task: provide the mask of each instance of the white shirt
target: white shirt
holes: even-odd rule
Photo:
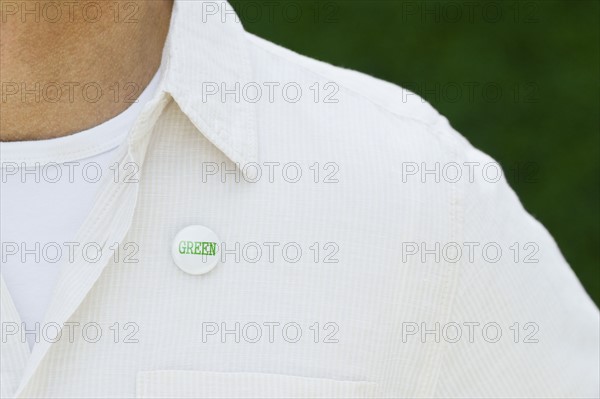
[[[335,397],[598,397],[599,314],[545,228],[526,212],[504,178],[494,179],[494,160],[474,148],[427,103],[395,85],[304,57],[246,33],[223,2],[176,1],[163,59],[164,72],[156,97],[146,105],[125,143],[117,150],[121,165],[133,161],[140,167],[139,184],[113,183],[104,185],[76,241],[105,243],[101,259],[93,263],[80,256],[64,265],[46,319],[64,327],[58,336],[50,330],[29,356],[18,333],[7,334],[2,349],[2,397]],[[205,275],[192,275],[180,269],[173,259],[179,231],[191,225],[203,225],[218,235],[223,259]],[[6,289],[2,289],[2,322],[8,326],[17,316]],[[118,258],[110,248],[121,248]]]
[[[23,324],[21,329],[28,331],[26,338],[31,348],[40,337],[39,329],[44,320],[44,314],[51,299],[58,276],[61,261],[69,258],[70,244],[93,206],[102,178],[110,178],[114,171],[111,167],[117,148],[124,140],[144,105],[154,94],[159,78],[158,72],[151,82],[135,102],[119,115],[97,126],[82,132],[57,139],[21,142],[0,142],[0,155],[2,175],[0,182],[0,234],[2,241],[1,273]]]

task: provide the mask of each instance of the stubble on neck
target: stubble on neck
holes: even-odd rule
[[[172,0],[99,1],[95,2],[15,1],[0,0],[0,80],[1,84],[0,107],[0,141],[19,141],[49,139],[73,134],[95,126],[121,113],[133,103],[148,84],[159,67],[170,21]]]

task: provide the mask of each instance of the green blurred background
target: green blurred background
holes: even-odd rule
[[[501,163],[512,187],[516,190],[527,210],[545,225],[557,241],[564,255],[595,302],[600,304],[600,197],[600,2],[595,0],[533,1],[409,1],[399,0],[377,1],[266,1],[231,1],[246,30],[302,54],[340,66],[360,71],[405,87],[422,96],[451,121],[453,126],[475,145]]]

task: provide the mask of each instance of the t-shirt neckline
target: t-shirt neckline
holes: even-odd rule
[[[0,169],[9,163],[16,164],[20,167],[25,166],[37,166],[52,163],[61,163],[77,161],[110,151],[122,144],[134,125],[145,104],[151,101],[157,90],[161,73],[160,67],[150,82],[136,101],[118,115],[92,128],[63,137],[43,140],[12,142],[0,142]]]

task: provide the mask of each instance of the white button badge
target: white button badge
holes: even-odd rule
[[[199,225],[192,225],[181,230],[176,236],[173,242],[172,249],[172,257],[177,266],[183,271],[189,274],[195,275],[199,275],[207,273],[213,269],[217,264],[219,260],[219,240],[216,234],[211,230],[206,227]]]

